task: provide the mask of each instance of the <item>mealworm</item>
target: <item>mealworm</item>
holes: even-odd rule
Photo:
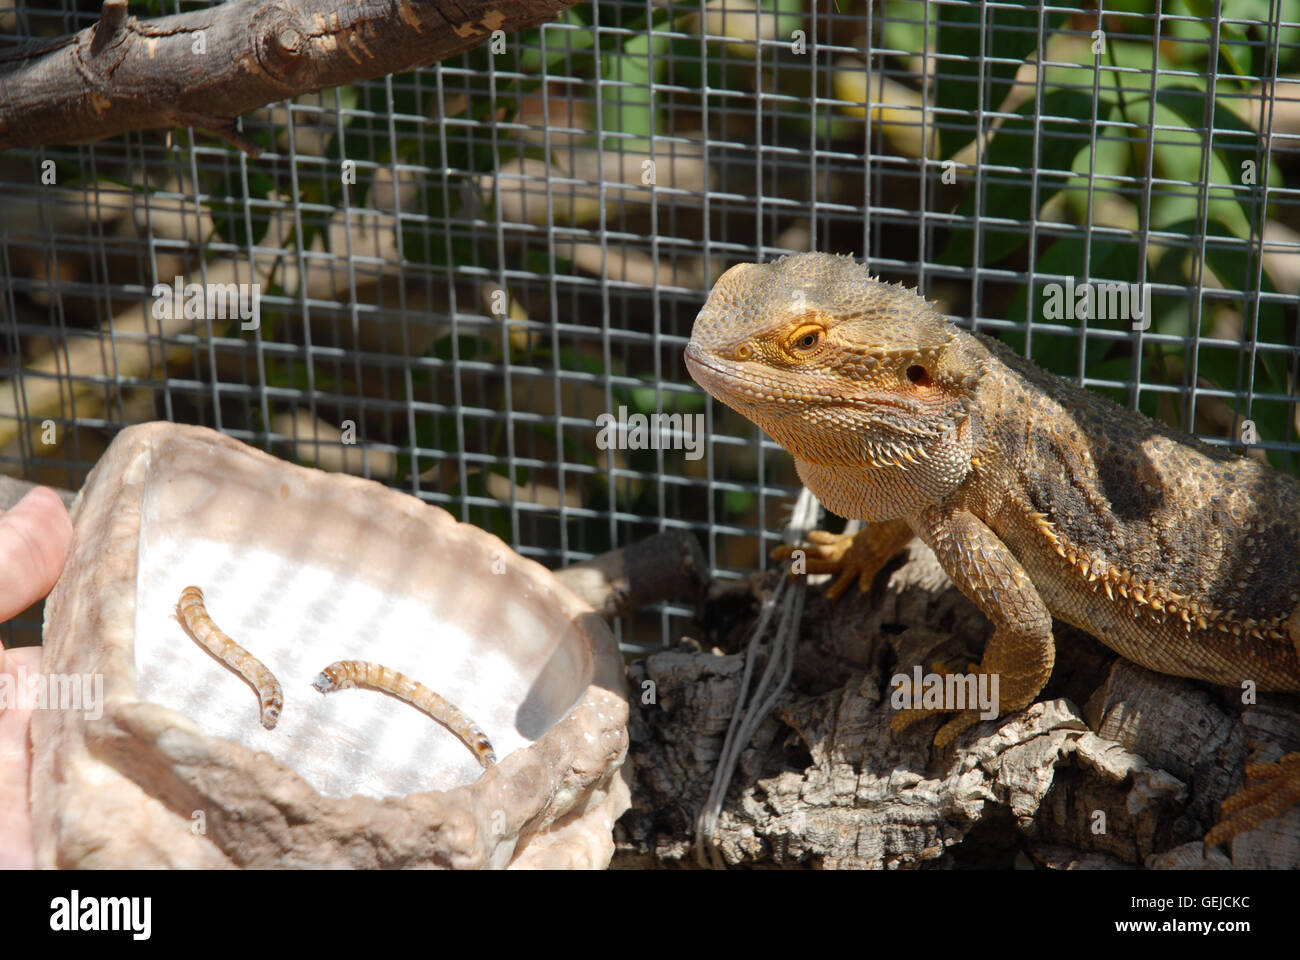
[[[275,727],[283,706],[283,693],[281,685],[267,667],[217,627],[205,609],[203,593],[197,586],[188,586],[182,592],[178,605],[180,619],[196,641],[230,667],[255,689],[259,699],[262,725],[269,730]]]
[[[415,706],[446,727],[472,751],[485,770],[497,762],[491,743],[482,729],[454,705],[427,687],[390,668],[372,662],[347,660],[335,662],[326,667],[312,684],[321,694],[352,687],[366,687],[388,693]]]

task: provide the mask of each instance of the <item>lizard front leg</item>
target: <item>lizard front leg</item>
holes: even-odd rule
[[[833,534],[820,530],[810,531],[807,544],[802,547],[778,546],[770,555],[773,560],[790,559],[799,549],[806,552],[804,574],[838,574],[837,579],[826,591],[826,597],[833,602],[856,581],[861,592],[868,591],[875,576],[916,534],[903,519],[870,524],[855,534]]]
[[[961,509],[940,508],[922,516],[913,526],[959,589],[991,620],[996,630],[986,647],[978,673],[998,676],[997,714],[1002,715],[1027,707],[1047,683],[1053,667],[1055,654],[1051,615],[1021,564],[992,530],[973,513]],[[933,742],[942,748],[981,718],[975,709],[962,710],[939,730]],[[937,710],[912,709],[900,711],[891,724],[896,732]]]

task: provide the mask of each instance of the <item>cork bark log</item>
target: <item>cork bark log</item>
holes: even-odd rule
[[[1027,711],[979,724],[944,751],[931,746],[939,720],[920,722],[899,736],[890,732],[889,678],[903,666],[940,660],[962,670],[979,659],[990,625],[947,579],[928,550],[914,541],[900,566],[879,576],[871,593],[827,604],[816,589],[809,593],[790,690],[744,751],[718,824],[720,850],[728,865],[840,868],[1001,867],[1300,867],[1300,806],[1204,856],[1201,836],[1218,819],[1221,799],[1240,788],[1248,755],[1267,761],[1300,747],[1300,697],[1261,693],[1258,705],[1242,709],[1238,692],[1154,673],[1122,660],[1088,636],[1057,622],[1057,667],[1043,696]],[[775,573],[730,586],[716,585],[702,611],[699,639],[632,665],[629,766],[634,805],[619,823],[614,867],[693,866],[694,817],[707,794],[740,683],[743,647],[757,612],[756,596],[773,588]]]
[[[256,155],[258,146],[236,129],[236,119],[248,111],[322,89],[410,70],[470,50],[499,30],[509,33],[553,19],[578,0],[277,0],[239,0],[188,13],[145,20],[130,15],[126,0],[106,0],[98,23],[75,34],[29,44],[0,53],[0,148],[84,142],[130,131],[186,125],[209,131]]]
[[[606,619],[623,616],[657,602],[671,600],[695,602],[701,595],[708,581],[707,560],[695,536],[683,530],[669,530],[594,557],[590,560],[555,571],[557,577]]]

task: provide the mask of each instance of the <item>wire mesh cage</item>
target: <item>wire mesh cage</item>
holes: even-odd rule
[[[118,430],[151,418],[208,425],[285,458],[373,478],[450,510],[545,564],[560,567],[671,527],[698,534],[716,575],[733,578],[763,565],[798,483],[789,458],[747,421],[707,401],[680,363],[692,321],[713,281],[730,265],[809,249],[856,255],[880,276],[917,287],[957,321],[997,335],[1043,366],[1210,440],[1297,470],[1297,295],[1300,291],[1300,23],[1278,0],[1089,6],[896,0],[826,6],[801,0],[729,0],[674,5],[613,0],[570,7],[553,23],[499,37],[438,64],[269,104],[242,117],[240,133],[259,155],[192,128],[144,129],[76,147],[50,143],[0,152],[0,309],[3,313],[0,455],[4,473],[75,490]],[[0,72],[19,61],[26,44],[88,28],[102,16],[98,4],[65,0],[57,8],[0,7]],[[708,417],[698,447],[632,449],[599,443],[602,422],[658,414]],[[679,636],[692,612],[671,604],[620,624],[626,650],[646,649]],[[140,19],[208,8],[150,0],[130,7]],[[9,639],[35,642],[36,620]],[[214,288],[234,298],[211,310]]]

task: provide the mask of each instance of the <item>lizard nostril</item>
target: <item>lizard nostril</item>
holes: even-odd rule
[[[919,386],[929,386],[931,382],[930,376],[927,370],[923,366],[914,364],[908,367],[906,373],[909,380],[913,383]]]

